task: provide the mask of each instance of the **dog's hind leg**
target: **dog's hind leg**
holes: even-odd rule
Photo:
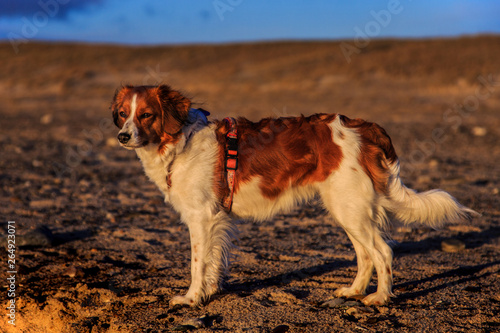
[[[358,273],[351,287],[338,289],[335,293],[336,296],[345,296],[347,297],[364,294],[373,272],[373,267],[375,267],[378,278],[378,285],[377,292],[364,297],[363,302],[368,305],[381,305],[387,302],[389,298],[392,294],[391,290],[392,286],[392,251],[381,236],[379,227],[368,213],[368,207],[358,206],[351,206],[346,203],[342,204],[337,200],[338,205],[335,205],[333,213],[336,220],[344,229],[353,243],[356,253],[358,264]]]
[[[334,294],[338,297],[342,296],[347,297],[358,295],[366,295],[366,290],[373,274],[373,270],[374,266],[369,254],[365,249],[363,245],[356,240],[356,238],[347,233],[349,238],[353,244],[356,254],[358,271],[356,277],[354,281],[350,287],[342,287],[336,290]]]
[[[392,286],[392,252],[381,236],[380,229],[384,222],[383,210],[377,205],[377,196],[370,180],[359,173],[349,175],[349,171],[344,169],[343,171],[333,175],[322,186],[320,193],[325,205],[339,225],[344,229],[354,245],[358,262],[358,272],[352,286],[338,289],[334,295],[348,297],[365,293],[372,274],[374,266],[378,277],[378,287],[376,293],[367,296],[362,300],[366,305],[384,304],[392,294],[391,290]]]

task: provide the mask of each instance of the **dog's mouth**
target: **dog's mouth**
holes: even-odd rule
[[[148,140],[141,141],[143,140],[138,140],[137,138],[131,137],[127,133],[126,135],[122,134],[118,134],[118,140],[121,146],[124,148],[131,150],[140,148],[144,147],[149,144]]]
[[[120,145],[124,148],[130,150],[141,148],[142,148],[148,145],[150,143],[147,141],[145,141],[141,143],[121,143],[120,141]]]

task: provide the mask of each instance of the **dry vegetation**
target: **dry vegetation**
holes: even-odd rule
[[[18,240],[17,328],[7,324],[5,314],[0,317],[0,332],[168,332],[190,319],[208,315],[200,332],[286,332],[416,332],[423,331],[492,332],[500,329],[500,235],[500,168],[497,161],[500,154],[500,37],[477,37],[448,40],[404,41],[373,41],[347,64],[336,42],[321,42],[139,48],[27,43],[16,56],[9,44],[0,45],[2,72],[0,79],[0,204],[2,236],[8,220],[16,220]],[[353,281],[356,269],[354,253],[348,239],[315,202],[263,224],[243,223],[234,264],[224,292],[199,309],[170,309],[168,302],[173,295],[184,292],[189,284],[189,248],[187,230],[173,210],[163,204],[161,194],[148,182],[134,153],[117,147],[115,130],[110,121],[109,102],[119,84],[151,84],[162,81],[178,88],[217,117],[243,115],[255,120],[259,117],[334,112],[368,119],[384,126],[392,138],[401,159],[405,184],[419,190],[443,188],[483,215],[469,224],[455,225],[437,231],[418,227],[393,229],[395,297],[388,306],[368,308],[355,304],[332,308],[319,307],[337,288]],[[442,240],[459,239],[467,248],[457,253],[443,252]],[[6,291],[1,291],[0,302],[6,304]],[[5,268],[0,275],[5,282]]]

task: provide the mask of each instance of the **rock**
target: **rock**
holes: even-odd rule
[[[432,180],[431,176],[427,175],[420,175],[422,176],[418,176],[416,182],[420,184],[428,184],[432,182]]]
[[[479,286],[468,286],[462,289],[464,290],[464,291],[476,293],[481,292],[482,288]]]
[[[320,307],[324,307],[335,308],[342,306],[345,302],[346,301],[342,298],[336,298],[329,300],[321,304]]]
[[[34,200],[29,203],[30,208],[37,209],[42,209],[51,208],[56,206],[56,202],[54,200],[48,199],[43,199],[41,200]]]
[[[357,307],[358,310],[363,313],[370,314],[374,314],[376,312],[374,308],[367,306],[363,306],[361,307]]]
[[[53,120],[53,115],[51,114],[47,114],[43,115],[40,119],[40,123],[44,125],[46,125],[50,124]]]
[[[270,254],[267,259],[270,260],[274,261],[278,261],[280,260],[279,256],[274,254]]]
[[[66,275],[72,278],[76,276],[77,270],[74,266],[69,266],[71,267],[66,268],[63,273],[63,275]]]
[[[382,314],[387,315],[390,311],[389,307],[379,307],[377,308],[380,314]]]
[[[284,333],[289,331],[289,326],[287,325],[280,325],[276,327],[270,332],[273,333]]]
[[[357,301],[348,301],[346,302],[345,303],[341,305],[345,307],[364,306],[363,305],[361,302]]]
[[[346,314],[349,315],[355,316],[359,315],[359,311],[355,307],[351,307],[346,310]]]
[[[280,255],[279,255],[279,257],[278,257],[280,261],[297,262],[299,262],[302,258],[299,256]]]
[[[206,315],[204,315],[198,318],[191,318],[186,320],[181,324],[173,328],[174,331],[185,331],[203,328],[211,327],[214,321],[218,323],[222,322],[222,317],[218,315],[214,316]]]
[[[116,223],[116,219],[114,215],[110,212],[107,212],[106,214],[106,218],[112,223]]]
[[[182,332],[196,329],[197,328],[191,325],[178,325],[174,327],[173,326],[172,331],[178,331]]]
[[[118,147],[119,145],[119,143],[116,137],[111,137],[106,139],[106,146],[111,147]]]
[[[19,197],[15,196],[14,197],[10,197],[9,200],[10,202],[14,204],[21,203],[23,202]]]
[[[459,252],[465,249],[465,243],[459,240],[455,239],[448,239],[443,241],[442,241],[441,245],[442,251],[450,253],[454,253]]]
[[[369,325],[373,325],[377,323],[379,321],[377,317],[370,317],[366,319],[364,323]]]
[[[191,326],[197,329],[197,328],[201,328],[206,326],[204,322],[201,318],[190,318],[182,323],[183,326]]]
[[[27,232],[25,235],[18,236],[19,240],[16,239],[18,245],[26,247],[47,247],[51,246],[54,239],[53,235],[49,228],[45,226],[38,226],[35,230]]]
[[[430,168],[437,168],[439,165],[439,161],[435,159],[431,159],[428,164]]]
[[[485,127],[475,126],[472,129],[472,133],[474,136],[481,137],[486,135],[487,133],[487,129]]]
[[[467,224],[459,224],[455,225],[451,225],[447,228],[450,230],[456,232],[468,233],[475,232],[480,232],[483,230],[482,229],[476,226]]]
[[[101,162],[107,162],[109,159],[107,155],[102,153],[98,153],[100,154],[97,154],[97,159]]]
[[[34,200],[30,201],[29,206],[31,209],[36,210],[44,210],[54,208],[61,208],[65,206],[67,201],[63,197],[59,197],[55,199],[46,199]]]

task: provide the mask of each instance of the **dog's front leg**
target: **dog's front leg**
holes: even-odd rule
[[[236,230],[229,217],[223,212],[219,212],[213,216],[206,218],[195,218],[190,220],[187,224],[190,232],[191,248],[191,284],[187,293],[183,296],[176,296],[170,301],[171,305],[185,305],[194,306],[199,304],[205,299],[216,293],[220,288],[220,284],[229,262],[229,251],[232,245],[231,240],[234,235]]]
[[[207,226],[202,219],[193,219],[187,223],[190,235],[191,251],[191,284],[187,293],[183,296],[176,296],[170,301],[171,305],[185,305],[194,306],[200,303],[204,296],[204,282],[206,270],[206,265],[205,260],[207,249],[206,250],[207,238]]]

